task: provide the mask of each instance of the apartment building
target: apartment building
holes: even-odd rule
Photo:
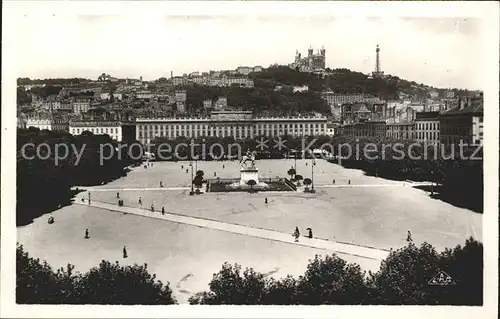
[[[415,125],[414,123],[415,131],[415,140],[421,143],[425,143],[429,145],[435,145],[439,144],[440,140],[440,113],[436,111],[431,112],[417,112],[415,116]]]

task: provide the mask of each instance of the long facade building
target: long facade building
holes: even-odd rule
[[[308,117],[253,117],[251,111],[213,111],[210,117],[196,118],[137,118],[136,123],[137,127],[136,132],[136,139],[144,144],[149,143],[157,137],[165,137],[169,138],[184,137],[192,138],[203,137],[232,137],[236,139],[242,139],[260,136],[276,137],[281,136],[318,136],[327,134],[327,118],[322,116]]]
[[[86,131],[93,133],[95,135],[100,135],[107,134],[113,139],[120,142],[124,141],[127,142],[134,141],[135,137],[135,126],[133,122],[123,121],[119,120],[93,119],[85,119],[81,120],[74,120],[70,121],[69,126],[69,130],[70,134],[75,135],[79,135]]]
[[[67,132],[69,127],[68,120],[63,118],[43,117],[38,117],[34,118],[28,118],[26,121],[26,128],[32,127],[37,128],[41,130],[62,131],[66,131]]]

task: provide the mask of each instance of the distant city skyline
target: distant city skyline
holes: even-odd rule
[[[375,47],[379,44],[381,69],[385,73],[415,82],[442,88],[482,89],[482,68],[476,63],[482,59],[481,44],[482,38],[481,19],[437,18],[386,19],[366,18],[333,18],[319,17],[314,19],[297,17],[173,16],[138,18],[112,15],[95,16],[56,15],[51,16],[27,16],[17,21],[17,35],[16,52],[19,77],[39,78],[80,77],[95,79],[103,72],[119,78],[138,78],[142,76],[144,80],[153,80],[162,77],[170,77],[171,71],[176,76],[197,71],[222,70],[235,69],[239,66],[268,66],[276,63],[286,65],[294,61],[296,49],[306,57],[308,48],[326,48],[326,68],[345,68],[368,74],[375,70]],[[52,39],[42,35],[54,35]]]

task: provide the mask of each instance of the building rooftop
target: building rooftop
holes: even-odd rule
[[[442,113],[440,114],[443,116],[456,115],[475,114],[483,114],[484,110],[482,103],[481,105],[473,106],[467,106],[461,109],[458,106]]]

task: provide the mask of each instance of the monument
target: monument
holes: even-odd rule
[[[255,151],[251,152],[248,149],[245,155],[240,159],[240,181],[231,184],[229,188],[236,189],[251,189],[260,190],[264,189],[269,188],[268,184],[259,181],[259,176],[258,169],[255,165]],[[254,182],[248,182],[252,180]]]
[[[254,180],[257,184],[259,183],[258,168],[255,167],[255,152],[250,153],[250,151],[247,151],[246,155],[243,156],[240,161],[240,185],[249,185],[247,184],[249,180]],[[250,162],[250,164],[246,163]]]
[[[247,150],[245,155],[241,156],[239,161],[240,171],[240,175],[238,179],[236,176],[233,178],[226,178],[220,179],[219,177],[207,180],[207,192],[235,192],[242,191],[240,192],[277,191],[296,191],[296,186],[291,182],[285,178],[275,177],[276,178],[267,177],[260,181],[259,174],[259,170],[256,166],[256,152],[254,151]]]

